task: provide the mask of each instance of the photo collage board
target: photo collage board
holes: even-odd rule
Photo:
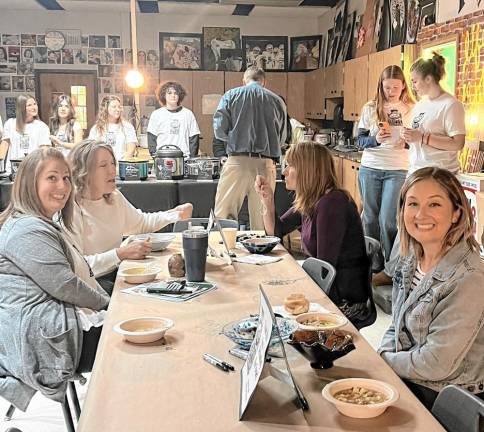
[[[15,117],[15,93],[35,93],[35,85],[34,72],[36,68],[45,69],[44,65],[59,65],[59,69],[71,68],[75,69],[82,65],[96,65],[98,74],[99,103],[106,94],[115,94],[119,96],[125,106],[133,106],[133,91],[126,86],[124,77],[132,62],[132,49],[122,47],[120,35],[83,35],[79,33],[79,37],[59,50],[51,50],[46,45],[45,34],[0,34],[0,96],[4,95],[6,118]],[[157,104],[154,92],[159,80],[159,51],[155,48],[138,50],[138,66],[145,78],[145,84],[141,90],[142,100],[142,105],[155,108]]]

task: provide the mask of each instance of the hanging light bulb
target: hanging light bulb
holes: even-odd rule
[[[137,70],[129,70],[126,75],[125,80],[128,86],[133,89],[138,89],[143,86],[144,82],[144,78],[142,74]]]

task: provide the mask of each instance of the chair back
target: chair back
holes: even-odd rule
[[[480,432],[484,429],[479,429],[480,418],[484,418],[484,401],[466,390],[454,385],[447,385],[438,395],[432,408],[432,413],[448,432]]]
[[[303,262],[302,267],[311,278],[314,281],[318,284],[325,294],[329,296],[329,294],[331,287],[336,275],[336,270],[331,264],[327,262],[313,257],[309,257]]]
[[[365,236],[365,240],[366,252],[370,262],[371,273],[377,273],[384,269],[384,258],[381,250],[381,246],[379,241],[369,236]]]
[[[202,226],[207,227],[209,219],[207,218],[192,218],[185,221],[177,221],[174,225],[173,232],[182,232],[188,229],[189,222],[194,226]],[[217,231],[221,228],[238,228],[238,221],[229,219],[218,219],[219,225],[214,225],[213,230]]]

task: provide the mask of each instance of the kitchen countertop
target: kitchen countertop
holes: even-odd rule
[[[348,159],[356,162],[360,162],[362,157],[363,152],[361,151],[347,152],[342,152],[332,149],[330,149],[331,153],[335,156],[336,156],[340,157],[344,159]]]

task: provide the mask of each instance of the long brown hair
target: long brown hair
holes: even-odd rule
[[[385,68],[380,75],[378,82],[377,89],[374,100],[377,116],[378,121],[387,121],[386,114],[384,111],[384,104],[386,101],[383,88],[383,81],[387,79],[396,79],[401,81],[403,85],[403,89],[399,100],[408,105],[413,105],[414,101],[409,91],[404,74],[402,70],[399,66],[395,65],[390,65]]]
[[[56,101],[52,107],[51,116],[49,120],[49,128],[52,135],[56,135],[59,129],[60,123],[60,119],[58,114],[58,110],[60,105],[64,101],[68,103],[69,107],[69,111],[67,119],[67,123],[65,131],[69,143],[74,142],[74,132],[73,128],[76,120],[76,114],[71,98],[67,94],[63,94],[58,97]]]
[[[318,143],[311,141],[304,141],[304,142],[293,144],[286,154],[286,160],[288,164],[294,167],[297,173],[296,183],[295,198],[293,204],[293,208],[300,213],[306,216],[312,216],[318,202],[321,197],[332,190],[341,189],[341,187],[336,176],[335,168],[331,154],[326,147]],[[351,199],[348,193],[344,191],[350,200]]]
[[[43,207],[37,192],[37,184],[39,175],[47,162],[51,160],[57,160],[63,162],[68,169],[69,177],[71,177],[71,170],[61,151],[51,147],[42,147],[31,152],[24,158],[19,167],[12,189],[9,203],[7,207],[0,215],[0,226],[2,226],[9,217],[19,215],[28,215],[36,217],[45,221],[53,225],[53,221],[43,214]],[[73,206],[73,194],[71,190],[70,195],[64,207],[60,212],[59,219],[68,230],[72,230]]]
[[[103,137],[106,132],[107,132],[108,128],[108,107],[111,101],[118,101],[122,105],[120,98],[114,95],[107,95],[102,99],[96,122],[96,126],[98,135],[98,137]],[[118,124],[122,125],[123,119],[122,112],[117,122]],[[124,128],[122,128],[122,129],[124,133]]]
[[[16,102],[16,132],[23,133],[25,129],[27,113],[26,115],[26,106],[29,99],[32,99],[37,102],[34,96],[30,94],[22,94],[17,97]],[[34,118],[34,120],[39,119],[38,113]]]
[[[115,163],[116,163],[116,159],[112,147],[104,142],[94,140],[86,139],[74,147],[69,154],[69,159],[72,169],[72,182],[75,189],[74,193],[76,202],[79,203],[86,195],[90,186],[89,183],[89,179],[92,178],[95,158],[97,151],[102,148],[108,150],[111,154]],[[107,203],[112,203],[112,199],[110,193],[103,196]]]
[[[450,172],[444,169],[433,167],[425,167],[416,171],[409,176],[402,187],[400,194],[397,217],[400,234],[400,251],[402,256],[407,256],[412,250],[419,261],[423,255],[423,250],[420,243],[410,236],[405,226],[404,219],[405,206],[407,193],[412,186],[421,181],[428,180],[433,180],[439,184],[446,192],[455,210],[460,210],[460,214],[457,222],[453,223],[446,235],[443,242],[443,248],[447,249],[452,247],[460,241],[465,240],[471,250],[475,251],[479,250],[479,246],[474,237],[473,231],[474,227],[474,220],[470,205],[462,187],[456,177]]]

